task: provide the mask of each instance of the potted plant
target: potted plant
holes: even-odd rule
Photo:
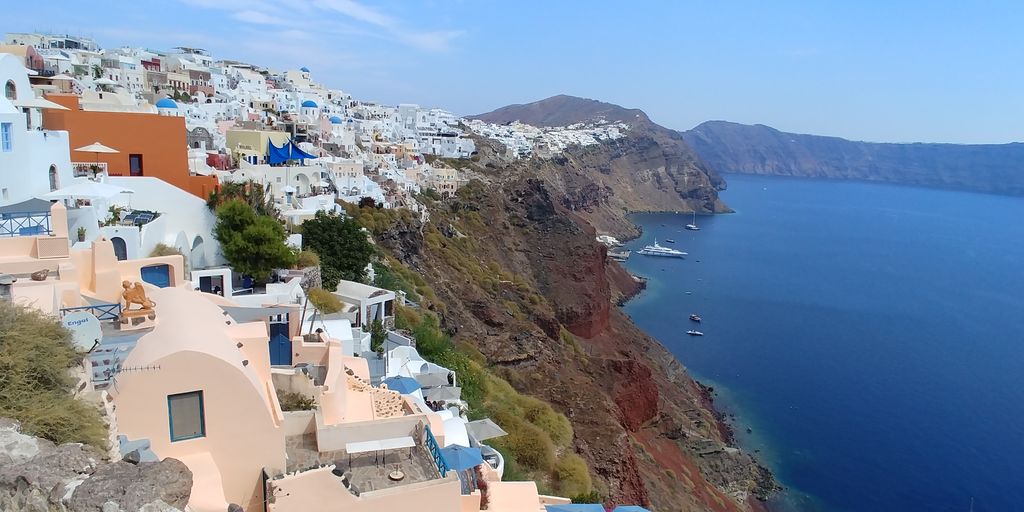
[[[77,231],[78,239],[79,242],[84,242],[87,231],[85,227],[84,226],[80,226]]]

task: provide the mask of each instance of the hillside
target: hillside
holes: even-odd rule
[[[562,126],[575,123],[602,120],[625,123],[630,126],[626,137],[593,146],[576,147],[555,158],[545,159],[535,157],[524,163],[548,177],[557,201],[567,208],[580,213],[598,230],[624,236],[638,236],[635,226],[625,220],[624,213],[630,211],[696,211],[706,213],[729,212],[729,208],[719,199],[718,191],[725,189],[725,181],[715,172],[704,164],[679,133],[655,124],[641,111],[588,99],[562,95],[524,105],[512,105],[473,117],[493,123],[507,123],[516,120],[538,126]]]
[[[562,126],[599,119],[603,119],[609,122],[623,122],[629,124],[639,121],[649,121],[645,113],[638,109],[629,109],[616,105],[595,100],[566,95],[558,95],[527,104],[515,104],[502,107],[491,112],[468,117],[496,124],[504,124],[516,121],[540,127]]]
[[[383,212],[351,208],[349,212],[371,227],[375,239],[389,257],[390,276],[408,275],[403,286],[419,296],[421,309],[438,315],[458,350],[521,393],[544,400],[570,421],[573,435],[560,443],[557,435],[522,438],[515,434],[499,441],[499,448],[509,450],[512,465],[539,479],[545,490],[564,491],[559,470],[551,471],[550,458],[537,453],[535,448],[554,440],[557,460],[572,452],[584,460],[594,481],[592,489],[610,502],[649,504],[654,510],[737,511],[757,508],[756,496],[766,497],[775,488],[771,475],[746,454],[731,448],[729,431],[712,408],[709,391],[694,381],[663,346],[643,333],[613,303],[640,290],[640,285],[594,241],[595,228],[566,197],[565,189],[588,190],[586,167],[609,155],[632,155],[630,148],[606,149],[587,155],[571,154],[561,161],[506,161],[492,146],[480,145],[480,159],[466,170],[476,177],[445,203],[427,199],[431,214],[425,223],[408,216],[388,220]],[[487,410],[504,424],[519,422],[498,408]],[[595,214],[606,206],[594,206]]]
[[[856,142],[840,138],[787,133],[762,125],[745,125],[721,121],[708,121],[683,134],[685,139],[706,164],[717,172],[860,180],[1024,196],[1024,144],[972,145],[922,143],[905,144]]]

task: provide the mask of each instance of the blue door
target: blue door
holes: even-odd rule
[[[292,358],[291,348],[291,343],[287,337],[279,333],[272,336],[269,345],[271,365],[278,366],[291,366]]]
[[[153,285],[161,288],[170,286],[170,269],[169,265],[164,264],[162,265],[154,265],[141,268],[141,274],[142,280]]]

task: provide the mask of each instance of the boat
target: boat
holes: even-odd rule
[[[698,314],[691,314],[689,317],[690,320],[699,323],[703,320],[702,319]]]
[[[695,330],[689,330],[688,329],[687,334],[691,336],[703,336],[704,334],[703,332]]]
[[[629,257],[632,251],[627,250],[621,251],[611,250],[607,250],[608,257],[616,261],[622,262],[626,261]]]
[[[685,252],[665,247],[659,245],[656,238],[653,245],[648,245],[637,252],[640,254],[650,256],[672,257],[679,258],[685,257],[688,254]]]
[[[693,218],[691,223],[686,225],[685,229],[693,231],[699,231],[700,229],[696,224],[695,216],[696,214],[695,209],[693,213]]]
[[[674,245],[675,241],[676,240],[670,239],[666,239],[667,244],[668,243],[673,243]]]

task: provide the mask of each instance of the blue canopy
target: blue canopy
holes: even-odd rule
[[[643,507],[635,505],[622,505],[614,508],[612,512],[650,512],[649,510]]]
[[[411,393],[421,388],[421,387],[416,379],[410,377],[398,376],[388,378],[382,381],[382,383],[387,385],[389,389],[396,391],[402,394],[406,394]]]
[[[546,512],[605,512],[605,508],[599,504],[566,504],[564,505],[546,505]]]
[[[448,467],[456,471],[462,471],[470,469],[484,463],[483,457],[479,448],[472,448],[459,445],[452,445],[441,449],[441,453],[447,463]]]
[[[289,160],[295,160],[314,159],[317,157],[305,152],[298,147],[292,139],[279,148],[272,141],[268,141],[268,149],[267,160],[269,164],[278,164],[283,163]]]

